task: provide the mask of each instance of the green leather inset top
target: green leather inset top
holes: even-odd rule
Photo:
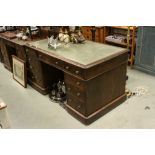
[[[120,54],[121,52],[126,50],[126,49],[109,45],[95,42],[87,40],[84,44],[76,44],[70,43],[66,45],[59,46],[56,50],[52,48],[48,48],[48,44],[47,39],[42,40],[33,42],[32,42],[28,45],[33,46],[34,46],[39,49],[43,50],[49,54],[52,53],[55,55],[57,55],[73,61],[83,65],[87,65],[110,56]]]

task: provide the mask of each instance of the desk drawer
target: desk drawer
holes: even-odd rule
[[[82,102],[86,102],[86,97],[87,99],[86,94],[87,96],[86,92],[87,93],[86,91],[82,91],[79,89],[78,88],[67,85],[66,86],[66,92],[67,96],[72,97],[73,97],[77,100],[81,101]]]
[[[71,106],[72,108],[84,115],[85,115],[86,112],[85,103],[80,101],[75,98],[71,96],[67,96],[67,105]]]
[[[64,81],[65,79],[66,91],[67,95],[70,96],[71,96],[77,99],[78,100],[83,101],[81,102],[86,102],[87,95],[86,86],[86,82],[83,81],[78,79],[79,78],[76,78],[73,76],[66,74],[65,73]]]
[[[15,47],[15,44],[12,42],[7,40],[3,40],[6,45],[13,47]]]
[[[63,79],[65,79],[65,83],[67,86],[68,87],[75,87],[81,91],[84,91],[82,92],[86,91],[86,82],[83,81],[78,78],[75,77],[68,74],[65,74],[65,78]]]
[[[47,55],[42,53],[38,53],[38,58],[40,61],[45,62],[50,65],[57,67],[61,69],[63,69],[64,65],[63,61],[62,61],[58,59]]]
[[[77,77],[83,78],[84,77],[83,74],[83,69],[77,66],[71,64],[67,62],[57,58],[51,56],[38,51],[32,50],[34,49],[28,49],[27,47],[26,52],[28,56],[28,63],[30,63],[31,59],[38,59],[35,61],[39,61],[38,60],[45,63],[55,67],[59,69],[65,71],[63,72],[71,73],[71,74],[76,76]]]
[[[79,67],[73,65],[66,62],[64,62],[64,70],[67,72],[72,73],[70,74],[77,76],[75,77],[79,77],[83,78],[83,69]]]

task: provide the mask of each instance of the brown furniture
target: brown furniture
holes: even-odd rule
[[[0,36],[1,51],[3,56],[4,61],[4,65],[8,70],[12,71],[12,55],[14,55],[23,60],[26,61],[26,57],[24,49],[25,41],[19,41],[17,38],[13,39],[8,39],[8,37],[5,37],[5,35],[1,33]],[[12,33],[16,34],[13,32],[12,32]],[[13,36],[13,35],[14,34],[10,35]]]
[[[26,45],[26,53],[28,57],[29,61],[29,66],[32,66],[30,74],[35,78],[29,78],[30,75],[28,75],[29,80],[31,80],[35,89],[44,94],[49,92],[51,86],[53,82],[59,79],[64,79],[66,87],[67,95],[67,99],[66,108],[68,112],[85,124],[89,124],[121,103],[126,99],[125,88],[126,80],[127,58],[127,50],[122,48],[112,46],[89,41],[84,44],[73,44],[71,43],[65,47],[57,49],[58,50],[49,49],[47,45],[47,39],[34,42]]]
[[[104,37],[105,35],[105,43],[111,44],[117,46],[125,47],[125,48],[129,49],[128,56],[128,61],[131,67],[134,63],[135,48],[136,46],[136,30],[137,32],[136,26],[106,26],[104,31],[105,32]],[[106,37],[110,35],[120,35],[125,37],[126,38],[126,42],[120,42],[113,40],[106,39],[108,38]]]
[[[95,39],[93,39],[97,42],[103,43],[104,41],[104,27],[102,26],[97,26],[99,27],[95,27]],[[87,40],[91,40],[92,41],[93,40],[92,35],[92,31],[93,27],[89,26],[81,26],[80,28],[84,36]]]
[[[128,56],[128,61],[131,67],[133,66],[134,62],[135,53],[136,41],[135,42],[137,27],[135,26],[95,26],[96,31],[95,32],[95,41],[98,42],[109,44],[111,44],[117,46],[123,47],[129,49]],[[87,40],[93,40],[92,37],[92,26],[81,26],[81,29],[83,34]],[[111,36],[112,35],[121,35],[127,38],[126,42],[121,42],[114,39],[108,39],[107,36]],[[128,41],[129,38],[129,43]]]
[[[26,62],[27,78],[27,82],[32,86],[36,88],[38,88],[38,86],[42,94],[46,94],[50,91],[49,90],[47,91],[48,86],[47,85],[45,89],[44,86],[46,85],[44,85],[42,80],[43,78],[39,76],[34,76],[35,74],[35,72],[40,72],[40,75],[46,74],[50,74],[48,73],[42,73],[41,70],[35,70],[32,68],[37,68],[39,65],[36,60],[35,54],[33,53],[30,54],[25,52],[25,44],[30,43],[30,42],[38,40],[39,38],[34,39],[32,40],[30,39],[26,41],[20,40],[16,39],[18,38],[13,39],[9,39],[6,37],[4,37],[5,35],[1,33],[0,36],[0,40],[1,50],[4,61],[4,65],[8,70],[12,72],[13,71],[12,62],[12,55],[14,55],[20,59]],[[44,38],[48,36],[44,33],[48,31],[45,31],[42,35],[43,39]],[[30,65],[29,61],[31,61],[35,62],[31,65]],[[47,72],[49,71],[46,68]],[[15,32],[11,32],[14,33],[15,35]],[[36,82],[33,82],[34,81]]]
[[[4,62],[3,57],[1,50],[1,38],[0,40],[0,62],[4,63],[2,62]]]
[[[1,52],[3,56],[4,61],[4,65],[8,70],[12,71],[12,55],[14,55],[18,57],[20,59],[24,61],[27,61],[27,58],[25,52],[24,45],[33,41],[35,41],[42,38],[42,39],[47,37],[47,31],[43,29],[42,28],[41,37],[40,35],[34,39],[34,37],[32,41],[29,37],[29,39],[25,41],[17,39],[16,36],[16,32],[12,31],[14,32],[7,32],[7,31],[3,33],[0,33],[0,42]]]

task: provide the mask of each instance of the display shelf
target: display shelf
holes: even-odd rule
[[[107,43],[111,43],[124,46],[127,46],[127,43],[123,43],[115,41],[110,41],[112,40],[105,39],[106,44]],[[130,48],[132,45],[129,45]]]
[[[129,51],[129,59],[128,61],[131,67],[133,66],[134,62],[135,49],[136,43],[136,35],[137,27],[135,26],[106,26],[104,31],[105,41],[104,43],[113,44],[115,44],[117,46],[123,46],[129,49],[130,53]],[[107,40],[106,37],[110,35],[116,35],[117,33],[120,34],[122,33],[122,35],[126,36],[127,40],[127,43],[119,42],[118,42],[114,40]]]
[[[107,27],[111,27],[119,29],[123,29],[128,30],[128,28],[131,30],[135,29],[132,27],[134,26],[109,26]]]

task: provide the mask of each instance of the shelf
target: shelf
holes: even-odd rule
[[[119,29],[123,29],[128,30],[128,26],[109,26],[107,27],[111,27]],[[130,30],[133,30],[133,26],[130,26]]]
[[[95,26],[95,28],[104,28],[106,26]]]
[[[118,44],[119,45],[126,46],[127,48],[127,43],[123,43],[115,41],[113,41],[105,39],[106,42],[111,43]],[[131,45],[128,46],[131,47]]]

